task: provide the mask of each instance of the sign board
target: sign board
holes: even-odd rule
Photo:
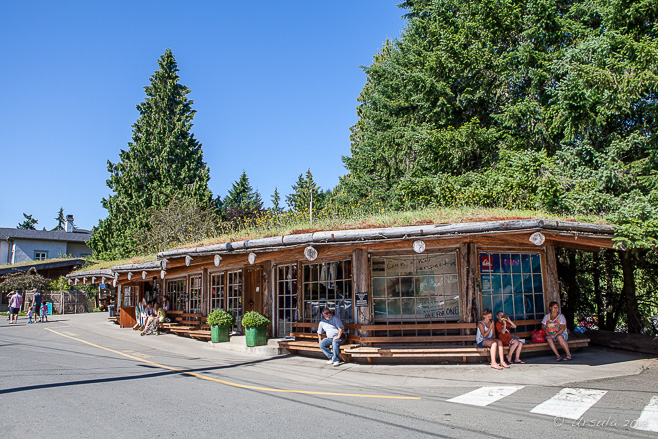
[[[355,293],[356,300],[355,301],[355,305],[358,307],[367,307],[369,306],[368,301],[368,294],[369,293],[366,292],[362,293]]]

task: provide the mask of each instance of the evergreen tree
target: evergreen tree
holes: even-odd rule
[[[275,214],[279,214],[283,212],[283,208],[280,206],[281,198],[277,188],[276,186],[273,194],[271,198],[272,204],[272,206],[271,211]]]
[[[120,161],[116,164],[108,161],[109,178],[107,184],[114,194],[102,200],[102,204],[108,211],[108,217],[98,224],[89,243],[98,258],[116,258],[135,255],[148,229],[149,208],[166,207],[175,194],[194,199],[204,209],[212,204],[212,195],[208,187],[209,169],[203,160],[202,147],[191,132],[195,112],[192,108],[193,101],[188,99],[189,88],[179,83],[178,67],[171,50],[167,49],[158,61],[159,69],[150,77],[150,85],[144,87],[147,99],[137,106],[140,116],[133,126],[133,136],[128,149],[120,151]]]
[[[226,197],[224,198],[222,206],[224,216],[227,220],[231,221],[247,217],[252,217],[260,212],[263,204],[261,196],[258,191],[254,190],[251,185],[245,170],[238,179],[234,182]]]
[[[381,201],[394,208],[432,204],[544,209],[550,211],[609,215],[610,220],[622,226],[620,236],[625,246],[650,248],[658,243],[658,223],[653,219],[658,208],[658,91],[658,43],[655,30],[658,25],[658,8],[649,0],[630,2],[600,0],[559,2],[536,0],[407,0],[401,5],[408,10],[408,24],[398,41],[386,42],[365,71],[368,77],[358,100],[358,121],[352,128],[350,156],[343,158],[349,173],[342,178],[336,192],[340,201]]]
[[[58,213],[58,215],[55,219],[58,223],[58,224],[53,230],[52,228],[53,231],[58,230],[64,230],[64,225],[65,219],[63,209],[63,207],[61,207]]]
[[[24,219],[25,217],[24,221],[17,226],[18,229],[32,230],[36,230],[35,225],[39,222],[30,215],[23,213]]]
[[[286,196],[286,202],[292,211],[299,212],[309,210],[310,208],[311,196],[313,200],[313,209],[314,213],[322,209],[325,203],[325,194],[315,182],[312,174],[310,168],[306,171],[306,175],[300,174],[296,183],[292,185],[293,192],[290,195]]]

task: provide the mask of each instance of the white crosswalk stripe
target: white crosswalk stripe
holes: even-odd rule
[[[563,388],[560,392],[550,399],[534,407],[530,412],[537,414],[541,414],[573,420],[579,419],[586,411],[600,400],[607,392],[602,390]]]
[[[525,386],[506,386],[502,387],[482,387],[467,393],[448,400],[448,402],[453,402],[457,403],[484,407],[505,397],[510,395],[524,387]]]
[[[658,432],[658,396],[653,396],[648,405],[643,409],[640,416],[631,426],[638,430]]]

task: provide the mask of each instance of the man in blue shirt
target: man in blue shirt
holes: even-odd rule
[[[33,297],[33,310],[34,314],[35,322],[40,321],[41,307],[42,299],[42,295],[39,291],[35,290]]]
[[[344,325],[338,317],[334,316],[332,311],[326,307],[322,312],[323,319],[319,324],[317,329],[319,346],[329,360],[327,364],[332,364],[335,366],[340,366],[340,359],[339,355],[340,351],[340,345],[343,341],[342,337]],[[321,334],[326,333],[326,338],[322,339]]]

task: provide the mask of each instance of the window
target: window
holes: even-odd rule
[[[241,331],[242,306],[242,271],[233,271],[227,273],[228,284],[227,285],[227,297],[226,310],[232,314],[236,319],[236,326],[238,331]]]
[[[495,316],[496,312],[502,311],[514,320],[535,319],[542,318],[545,312],[541,257],[538,253],[500,253],[480,252],[480,270],[482,294],[482,309],[488,308],[492,310]]]
[[[445,253],[407,256],[371,257],[371,281],[372,297],[375,321],[383,322],[396,321],[414,321],[435,322],[460,321],[459,283],[457,251]]]
[[[201,291],[202,287],[201,276],[195,276],[190,278],[189,306],[189,313],[201,313]]]
[[[171,309],[177,311],[184,311],[187,302],[186,297],[186,279],[175,280],[167,281],[166,288],[166,294],[169,300],[171,305]]]
[[[34,260],[37,261],[42,261],[47,259],[48,257],[48,251],[46,251],[36,250],[34,253]]]
[[[292,323],[298,320],[297,305],[297,264],[291,265],[282,265],[277,268],[277,330],[278,336],[283,337],[290,335],[292,331]]]
[[[224,281],[225,277],[224,273],[217,273],[211,275],[210,280],[210,312],[217,309],[222,309],[224,297]]]
[[[122,306],[130,307],[136,305],[135,296],[134,298],[134,293],[136,293],[136,288],[132,287],[123,287],[123,297]]]
[[[302,321],[311,322],[319,322],[322,318],[322,309],[326,307],[330,309],[345,323],[353,323],[352,289],[351,260],[319,263],[303,265],[303,281],[302,286],[304,301]]]

